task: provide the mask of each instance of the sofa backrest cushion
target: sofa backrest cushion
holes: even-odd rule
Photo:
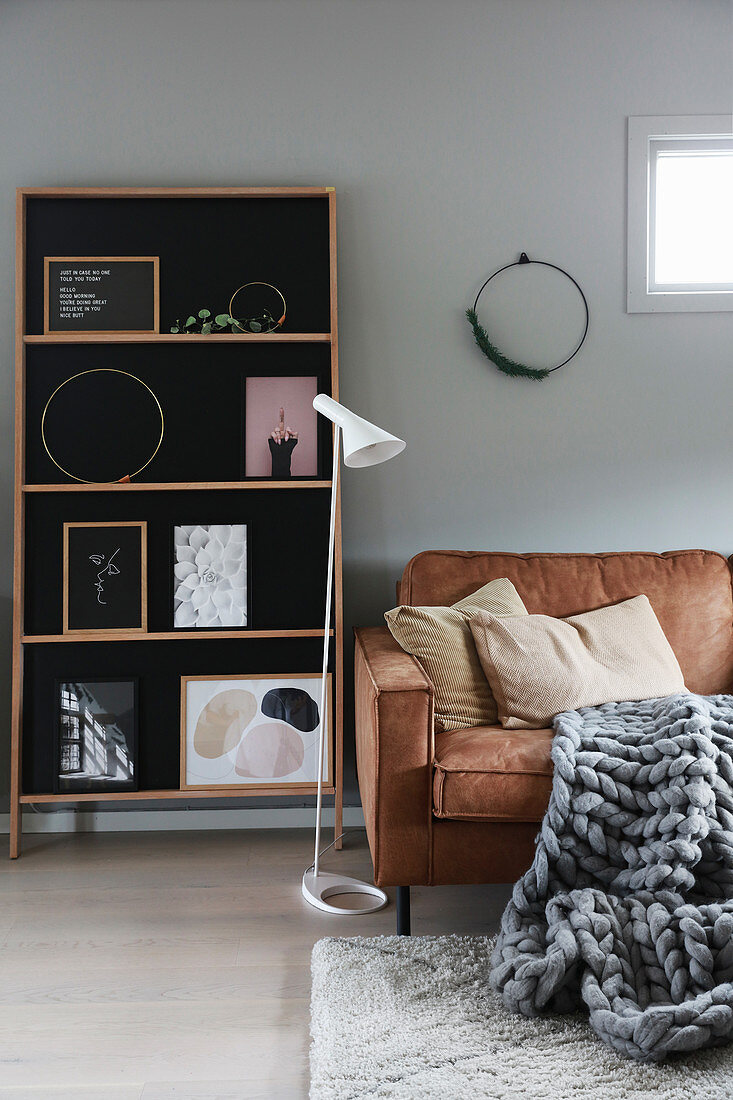
[[[642,594],[632,599],[563,619],[542,615],[500,618],[478,610],[469,622],[481,664],[497,703],[499,717],[504,728],[547,728],[558,713],[611,703],[659,698],[686,692],[680,665],[663,632],[647,597]]]
[[[733,601],[729,563],[723,556],[712,551],[686,550],[661,554],[642,552],[598,554],[521,554],[473,551],[428,551],[415,556],[405,568],[399,587],[399,603],[423,605],[451,605],[494,578],[507,577],[513,582],[529,613],[563,618],[646,594],[679,661],[688,690],[705,694],[733,691]]]

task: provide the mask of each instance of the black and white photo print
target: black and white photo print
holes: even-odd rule
[[[137,748],[138,742],[137,681],[132,679],[56,681],[56,793],[77,792],[108,792],[137,789]]]
[[[243,523],[174,526],[173,599],[173,620],[175,629],[210,628],[247,628],[249,619],[248,608],[248,527]]]

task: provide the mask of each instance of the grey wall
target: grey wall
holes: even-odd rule
[[[733,314],[625,315],[625,124],[629,114],[718,114],[733,108],[733,6],[729,0],[95,0],[2,0],[0,7],[0,301],[0,467],[4,524],[0,529],[1,685],[7,701],[11,575],[12,302],[14,188],[18,185],[331,184],[339,191],[342,397],[347,404],[408,439],[408,450],[388,467],[348,472],[343,480],[347,624],[376,622],[393,600],[395,579],[409,556],[426,547],[564,550],[663,549],[695,545],[733,553]],[[586,290],[593,314],[588,342],[575,362],[542,384],[502,377],[476,350],[462,313],[486,274],[522,249],[570,268]],[[501,322],[526,331],[541,363],[544,328],[526,307]],[[0,729],[1,791],[7,791],[7,704]]]

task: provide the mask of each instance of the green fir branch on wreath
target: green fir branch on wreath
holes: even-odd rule
[[[478,319],[475,309],[467,309],[466,315],[472,327],[476,343],[483,353],[504,373],[513,377],[522,377],[537,380],[545,379],[550,373],[549,369],[529,367],[506,357],[491,343],[485,330]]]

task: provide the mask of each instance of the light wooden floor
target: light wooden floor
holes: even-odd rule
[[[308,1096],[309,959],[313,943],[323,936],[393,934],[394,906],[371,916],[333,919],[310,908],[300,897],[300,875],[311,859],[311,835],[305,831],[234,832],[30,836],[19,861],[0,860],[0,1100],[290,1100]],[[413,889],[413,934],[482,933],[495,930],[509,887]],[[371,864],[363,832],[353,831],[341,853],[327,853],[323,867],[371,878]]]

